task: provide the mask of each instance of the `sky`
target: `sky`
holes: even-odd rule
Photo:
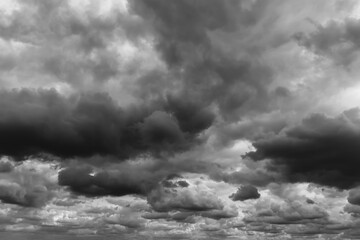
[[[0,239],[22,240],[125,239],[360,239],[360,68],[360,2],[355,0],[226,0],[45,0],[0,0]]]

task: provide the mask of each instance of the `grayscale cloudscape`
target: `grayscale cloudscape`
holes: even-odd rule
[[[0,240],[83,239],[360,239],[360,234],[360,105],[360,2],[353,0],[232,0],[226,1],[214,0],[1,0],[0,5]]]

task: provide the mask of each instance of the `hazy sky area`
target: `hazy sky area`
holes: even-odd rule
[[[0,0],[0,240],[40,240],[205,239],[360,239],[360,2],[355,0],[98,0]]]

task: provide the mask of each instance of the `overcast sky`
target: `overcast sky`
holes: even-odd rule
[[[112,0],[0,0],[0,240],[134,239],[360,239],[360,1],[353,0]]]

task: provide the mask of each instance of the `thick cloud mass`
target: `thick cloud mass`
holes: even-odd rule
[[[182,109],[176,108],[173,112],[171,107],[175,103],[168,104],[164,102],[161,106],[143,107],[130,107],[126,109],[119,108],[107,94],[85,94],[63,97],[54,90],[22,90],[8,92],[2,91],[0,97],[1,101],[0,134],[0,154],[11,155],[17,157],[23,157],[44,152],[63,157],[102,155],[113,155],[121,158],[125,158],[142,153],[153,153],[170,152],[186,149],[191,146],[198,133],[207,128],[213,120],[213,114],[200,107],[195,108],[199,111],[199,116],[191,119],[183,118],[177,119],[176,115],[182,115]],[[184,126],[187,124],[194,125],[190,127]]]
[[[357,169],[359,165],[358,159],[360,155],[358,144],[360,143],[360,126],[359,109],[350,109],[338,117],[334,118],[328,117],[322,114],[315,114],[303,120],[299,126],[288,129],[280,135],[265,139],[260,140],[254,143],[256,150],[246,155],[255,160],[272,159],[272,170],[283,171],[289,181],[304,181],[317,183],[342,188],[350,188],[356,185],[360,182],[360,178]]]

